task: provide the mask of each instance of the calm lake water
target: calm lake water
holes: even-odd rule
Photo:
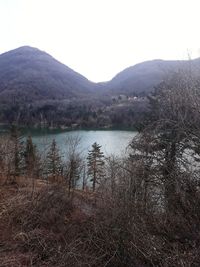
[[[68,143],[67,139],[74,137],[80,139],[78,150],[82,152],[85,156],[88,152],[90,150],[93,143],[96,142],[102,146],[102,151],[106,155],[115,154],[113,155],[119,156],[124,154],[128,145],[133,138],[137,133],[133,131],[109,130],[104,131],[102,130],[92,131],[80,130],[75,131],[62,132],[50,133],[45,133],[47,134],[36,132],[37,133],[31,132],[31,134],[34,142],[39,148],[43,148],[45,151],[49,146],[54,138],[56,141],[58,146],[63,153],[67,152]]]
[[[45,130],[25,130],[24,132],[25,136],[31,135],[34,143],[36,144],[40,151],[48,152],[47,151],[53,139],[55,139],[59,148],[63,154],[67,152],[68,146],[67,140],[72,137],[80,139],[78,150],[82,152],[83,155],[87,155],[89,149],[90,150],[93,143],[96,142],[103,147],[100,149],[104,152],[105,156],[112,154],[118,156],[122,156],[126,151],[127,146],[133,138],[138,132],[133,131],[119,130],[85,130],[63,131],[57,130],[53,131]],[[0,133],[7,132],[8,128],[0,126]]]

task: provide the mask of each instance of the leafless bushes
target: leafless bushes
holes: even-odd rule
[[[38,191],[34,196],[35,197],[31,199],[29,194],[27,194],[23,191],[17,194],[4,203],[4,210],[0,217],[6,222],[5,226],[12,230],[11,234],[12,244],[17,244],[17,250],[14,245],[12,249],[16,252],[24,253],[29,255],[29,266],[33,265],[40,266],[71,266],[66,264],[65,263],[62,258],[66,252],[65,258],[67,258],[67,249],[70,255],[70,249],[74,249],[69,244],[75,242],[74,238],[75,232],[71,233],[73,226],[73,220],[70,220],[73,210],[73,206],[67,196],[66,192],[62,187],[53,187],[46,187]],[[61,265],[57,265],[57,261],[62,263]]]
[[[115,159],[115,164],[109,162],[107,166],[107,180],[96,192],[96,205],[90,214],[84,214],[83,206],[75,207],[68,197],[67,190],[60,186],[45,186],[35,192],[33,198],[23,189],[3,203],[3,211],[1,212],[0,223],[4,223],[4,231],[12,229],[9,243],[13,244],[10,248],[16,257],[9,266],[20,266],[21,259],[26,258],[26,266],[103,266],[113,267],[118,266],[140,266],[144,267],[149,266],[199,266],[200,262],[199,248],[200,242],[200,193],[196,181],[192,179],[190,175],[184,175],[178,178],[182,181],[179,185],[179,190],[174,197],[174,211],[164,210],[159,198],[153,198],[164,192],[156,192],[152,190],[155,180],[149,180],[152,173],[148,174],[141,159],[136,162],[129,159],[123,160]],[[2,246],[11,259],[13,257],[9,255],[5,238]],[[0,258],[2,262],[9,262],[4,252]],[[113,181],[111,182],[108,174],[112,174]],[[85,194],[82,199],[82,204],[87,197]],[[115,167],[113,172],[113,164]]]
[[[148,183],[144,186],[147,177],[141,165],[135,166],[131,169],[125,164],[119,167],[122,168],[119,179],[115,185],[115,194],[104,194],[104,198],[97,203],[98,208],[95,216],[94,227],[92,228],[94,247],[97,246],[105,257],[101,260],[109,266],[199,266],[200,262],[199,248],[200,242],[199,228],[200,216],[200,193],[196,183],[189,175],[179,176],[180,183],[179,190],[173,198],[174,210],[165,210],[161,198],[164,191],[159,192],[160,196],[157,198],[158,192],[152,191],[152,184]],[[140,174],[138,178],[138,170]]]
[[[51,186],[42,189],[35,193],[33,198],[23,190],[12,197],[7,199],[3,204],[4,208],[1,212],[0,221],[0,225],[4,225],[5,229],[0,230],[7,234],[2,234],[1,247],[6,252],[0,255],[0,260],[8,266],[23,266],[22,259],[26,259],[26,266],[103,266],[110,257],[110,251],[106,251],[107,249],[101,239],[101,229],[104,231],[100,224],[97,224],[94,215],[90,216],[86,215],[79,209],[75,208],[69,199],[66,190],[59,186]],[[12,258],[11,262],[8,260]]]
[[[117,177],[112,175],[113,163],[109,162],[109,169],[110,177],[116,177],[104,183],[105,187],[102,187],[103,193],[102,201],[98,203],[99,207],[96,219],[97,240],[101,240],[101,248],[108,252],[110,258],[108,266],[154,266],[200,266],[200,260],[199,250],[200,242],[199,228],[200,216],[199,165],[199,134],[200,128],[199,111],[197,103],[200,99],[197,84],[192,81],[181,73],[168,83],[164,83],[151,101],[153,106],[145,128],[131,144],[130,157],[122,161],[115,161],[114,174],[117,168]],[[115,193],[109,194],[109,189]],[[195,102],[193,107],[194,97]]]

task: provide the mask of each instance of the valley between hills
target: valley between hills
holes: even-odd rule
[[[155,60],[144,62],[128,68],[119,73],[111,80],[107,82],[95,83],[90,81],[86,78],[58,61],[48,54],[36,48],[24,46],[2,54],[0,56],[0,123],[5,124],[16,124],[30,127],[41,128],[81,129],[130,128],[138,127],[143,120],[144,115],[148,110],[148,97],[167,77],[171,76],[180,68],[186,68],[192,65],[190,61],[173,61]],[[197,70],[200,66],[200,59],[196,59],[191,61],[193,66]]]

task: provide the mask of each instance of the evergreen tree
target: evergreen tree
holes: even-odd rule
[[[36,146],[33,144],[31,136],[28,136],[26,142],[26,144],[24,152],[24,163],[25,171],[28,176],[28,177],[32,179],[32,197],[33,197],[35,186],[35,178],[37,174],[38,176],[39,165],[39,161],[36,152]]]
[[[59,151],[58,147],[57,149],[57,144],[54,138],[53,140],[50,149],[48,152],[47,157],[47,172],[48,176],[52,176],[54,181],[56,181],[56,178],[60,175],[62,174],[62,166],[61,157]]]
[[[36,152],[36,146],[33,144],[31,136],[28,136],[27,141],[26,139],[26,144],[24,153],[25,165],[25,170],[28,175],[32,175],[35,174],[36,168],[37,157]]]
[[[102,151],[101,153],[101,146],[95,142],[92,146],[92,150],[89,151],[87,159],[88,161],[88,174],[91,178],[91,180],[90,180],[92,183],[93,193],[96,189],[96,184],[100,182],[100,180],[103,176],[103,172],[104,160],[103,161],[104,155]]]
[[[14,184],[16,181],[16,177],[17,177],[22,173],[23,165],[23,151],[24,147],[22,139],[23,139],[23,137],[20,132],[18,128],[14,125],[12,125],[10,131],[10,139],[13,147],[12,156],[12,170],[13,180]]]
[[[76,154],[74,155],[70,155],[70,157],[67,164],[67,177],[68,185],[69,195],[71,190],[71,189],[75,189],[77,182],[80,178],[80,164],[81,160]]]

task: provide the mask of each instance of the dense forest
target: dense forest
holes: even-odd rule
[[[89,152],[87,158],[83,158],[77,149],[80,141],[76,138],[69,139],[67,144],[68,148],[67,155],[63,158],[54,139],[44,154],[40,154],[30,137],[24,140],[15,126],[11,127],[9,135],[1,136],[0,145],[0,172],[1,176],[0,199],[0,221],[1,253],[0,258],[1,266],[107,266],[111,267],[122,266],[144,267],[163,266],[168,267],[187,266],[196,267],[200,265],[200,222],[200,165],[200,80],[198,75],[190,70],[183,69],[161,82],[147,99],[148,105],[148,112],[144,112],[143,120],[140,125],[138,135],[133,139],[128,148],[128,155],[120,159],[113,156],[105,157],[101,151],[101,144],[94,143]]]

